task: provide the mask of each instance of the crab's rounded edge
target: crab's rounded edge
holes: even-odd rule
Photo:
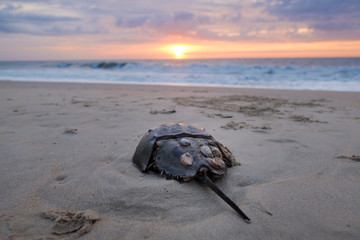
[[[132,161],[137,168],[144,172],[147,171],[148,168],[152,161],[152,155],[156,138],[154,135],[154,131],[153,130],[149,130],[143,137],[140,141],[137,147],[133,156]]]

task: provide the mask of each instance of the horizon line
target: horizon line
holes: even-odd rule
[[[22,59],[12,60],[1,60],[0,58],[0,62],[16,62],[25,61],[29,62],[34,61],[32,62],[41,61],[130,61],[151,61],[155,60],[164,61],[170,61],[203,60],[226,60],[247,59],[343,59],[360,58],[360,56],[350,56],[348,57],[344,56],[338,57],[340,56],[335,56],[333,57],[228,57],[220,58],[216,57],[212,58],[116,58],[118,59],[113,58],[103,59],[105,58],[93,59],[38,59],[40,60],[32,59],[26,59],[20,60]]]

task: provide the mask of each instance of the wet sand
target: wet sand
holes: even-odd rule
[[[360,239],[360,233],[360,144],[360,93],[346,92],[308,91],[207,87],[95,84],[55,83],[31,83],[0,81],[0,149],[1,157],[0,180],[0,239],[129,239]],[[252,224],[247,224],[225,203],[215,194],[197,181],[180,184],[173,180],[168,180],[154,173],[144,174],[132,165],[131,158],[139,141],[147,130],[168,122],[185,122],[201,127],[230,149],[241,165],[229,169],[227,174],[215,182],[252,220]]]

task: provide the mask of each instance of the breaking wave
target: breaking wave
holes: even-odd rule
[[[194,60],[148,60],[126,61],[51,61],[21,62],[0,62],[0,79],[15,80],[70,82],[125,82],[179,84],[232,85],[247,87],[260,87],[294,89],[308,89],[354,91],[360,91],[360,58],[312,58],[308,59],[216,59]]]

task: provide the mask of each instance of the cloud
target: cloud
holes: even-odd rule
[[[210,23],[210,17],[202,15],[198,15],[198,16],[191,12],[183,11],[174,11],[173,13],[161,12],[154,14],[150,16],[149,15],[117,19],[116,26],[123,28],[137,28],[141,27],[153,33],[157,33],[163,35],[176,35],[187,36],[195,33],[200,26],[205,25]]]
[[[6,4],[1,10],[0,8],[0,21],[3,22],[12,22],[10,23],[19,22],[23,22],[33,24],[39,24],[51,22],[60,22],[77,21],[81,20],[81,19],[77,17],[63,16],[57,16],[42,14],[35,14],[27,12],[23,12],[21,11],[22,7],[20,6],[15,6],[10,4]]]
[[[315,22],[317,23],[313,23],[309,24],[310,27],[314,29],[321,30],[327,32],[340,32],[347,31],[355,29],[358,29],[360,26],[353,23],[343,22],[334,22],[330,24],[328,23],[330,22]]]
[[[101,0],[64,0],[60,1],[50,0],[38,0],[30,1],[12,0],[0,5],[0,34],[22,33],[36,35],[66,35],[99,34],[101,38],[114,39],[119,39],[119,42],[132,40],[137,41],[155,41],[166,36],[174,35],[186,38],[229,41],[248,40],[285,41],[297,39],[301,40],[314,41],[323,39],[332,40],[348,38],[355,39],[360,37],[360,0],[348,0],[344,1],[336,0],[255,0],[231,1],[225,0],[216,2],[207,0],[184,0],[180,1],[154,0],[139,2],[131,0]],[[298,29],[309,29],[304,31]]]
[[[240,24],[242,16],[240,12],[241,7],[237,4],[229,3],[225,0],[220,4],[215,4],[211,2],[198,2],[195,0],[184,0],[180,2],[173,3],[163,0],[155,1],[146,1],[141,4],[128,0],[124,0],[116,2],[104,0],[101,3],[94,0],[83,1],[83,0],[76,1],[64,0],[60,2],[56,1],[48,1],[40,0],[32,1],[31,5],[26,1],[13,0],[11,4],[0,6],[0,32],[7,33],[23,33],[37,35],[69,35],[92,34],[103,33],[102,29],[108,29],[107,34],[117,36],[122,39],[129,38],[129,34],[133,36],[134,42],[138,38],[146,40],[164,37],[164,36],[173,35],[191,38],[214,39],[229,39],[226,34],[220,33],[215,30],[222,23],[230,25]],[[97,22],[91,22],[90,18],[97,19]],[[232,36],[230,39],[236,39]]]
[[[267,4],[266,9],[269,13],[288,20],[295,21],[324,21],[331,20],[340,16],[349,16],[360,18],[359,12],[360,8],[360,2],[357,0],[348,0],[344,1],[334,0],[283,0],[281,1],[271,1]]]
[[[195,17],[193,13],[189,12],[181,11],[176,11],[173,16],[173,17],[174,22],[180,22],[189,21],[193,21]]]
[[[132,28],[136,28],[141,26],[145,24],[146,22],[150,17],[148,16],[138,16],[140,17],[135,17],[129,18],[124,21],[120,18],[117,20],[116,25],[119,27]]]
[[[306,22],[314,28],[325,31],[330,30],[341,29],[340,26],[348,26],[347,29],[352,29],[359,28],[360,18],[360,0],[348,0],[344,1],[334,0],[283,0],[281,1],[271,1],[266,5],[265,9],[269,14],[277,16],[281,20],[286,20],[294,22]],[[327,28],[325,24],[329,25]],[[330,25],[336,26],[334,28]]]
[[[30,11],[20,4],[7,4],[0,7],[0,32],[7,33],[21,33],[37,35],[64,35],[92,33],[96,33],[100,31],[99,28],[95,29],[90,27],[82,27],[83,21],[82,17],[67,15],[52,15],[44,13],[39,13],[35,11]]]
[[[334,0],[273,0],[268,1],[264,0],[259,0],[251,4],[252,9],[261,9],[263,21],[268,19],[268,23],[264,22],[264,26],[268,28],[272,25],[273,28],[283,28],[284,32],[288,29],[284,36],[290,40],[298,39],[302,41],[337,40],[341,40],[345,39],[352,40],[357,40],[360,36],[360,1],[356,0],[348,0],[344,1]],[[252,23],[254,26],[259,19],[255,19]],[[306,29],[310,30],[305,32],[298,29]]]
[[[242,16],[238,11],[235,16],[230,16],[227,14],[223,16],[223,20],[226,22],[231,23],[237,23],[241,22]]]
[[[37,24],[43,25],[56,22],[74,22],[82,20],[80,18],[63,16],[40,15],[32,14],[23,14],[25,13],[13,14],[5,13],[2,11],[0,11],[0,22],[5,23],[24,23],[28,24],[39,25]]]

